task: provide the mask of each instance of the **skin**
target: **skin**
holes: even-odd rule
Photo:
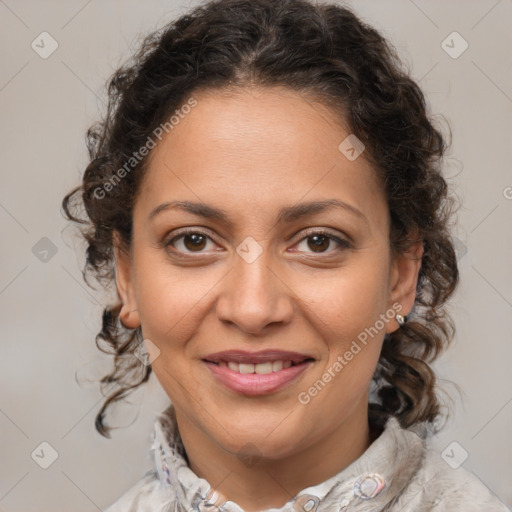
[[[386,322],[384,327],[308,404],[299,403],[298,394],[307,390],[350,348],[352,341],[398,301],[403,316],[412,310],[422,252],[421,242],[393,259],[389,243],[389,215],[385,194],[364,154],[350,162],[337,148],[350,133],[328,107],[287,88],[195,92],[197,104],[151,152],[148,168],[133,210],[133,244],[126,250],[114,234],[117,286],[122,303],[121,318],[124,325],[133,329],[142,325],[143,336],[157,346],[161,354],[152,364],[155,375],[175,406],[178,424],[191,469],[225,497],[249,511],[282,506],[301,490],[326,480],[356,460],[373,441],[368,421],[368,389],[379,358],[385,333],[398,329],[395,319]],[[234,349],[254,351],[272,348],[304,353],[316,359],[302,375],[284,389],[265,396],[246,396],[222,386],[201,360],[213,352]],[[364,218],[342,208],[332,208],[286,224],[276,223],[279,209],[299,203],[336,198],[358,209]],[[229,217],[229,224],[171,208],[148,220],[149,213],[162,202],[185,199],[223,209]],[[249,264],[235,251],[246,237],[253,237],[262,249],[261,255]],[[318,250],[304,229],[324,230],[349,242],[348,248],[326,238]],[[165,247],[180,227],[192,227],[208,236],[198,247],[186,236]],[[239,454],[255,456],[249,460]]]

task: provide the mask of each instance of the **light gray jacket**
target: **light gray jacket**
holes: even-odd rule
[[[357,460],[336,475],[322,483],[303,490],[281,508],[270,509],[266,512],[452,512],[456,511],[473,512],[511,512],[475,475],[460,467],[454,469],[436,452],[427,447],[427,430],[424,424],[409,430],[401,428],[396,418],[390,416],[385,421],[382,433]],[[233,501],[213,505],[206,498],[211,485],[204,479],[200,478],[188,467],[184,454],[184,450],[177,426],[172,404],[155,422],[153,446],[156,467],[145,476],[104,512],[245,512]]]

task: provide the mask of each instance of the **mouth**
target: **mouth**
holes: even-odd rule
[[[202,360],[213,375],[220,383],[233,391],[247,395],[260,395],[275,392],[284,388],[297,378],[310,366],[315,362],[314,358],[308,355],[291,352],[270,350],[253,353],[238,351],[226,351],[208,355]]]

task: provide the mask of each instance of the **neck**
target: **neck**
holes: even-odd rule
[[[226,500],[232,501],[248,512],[271,508],[281,508],[299,492],[307,487],[319,484],[340,472],[363,454],[374,439],[369,427],[367,404],[365,399],[352,413],[349,417],[326,436],[306,448],[280,459],[256,458],[242,458],[223,449],[177,411],[176,415],[180,433],[187,455],[190,468],[200,477],[208,481],[214,490],[223,495]]]

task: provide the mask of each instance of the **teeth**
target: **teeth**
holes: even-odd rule
[[[223,361],[219,361],[219,366],[223,367],[227,367],[231,370],[243,374],[252,374],[254,373],[263,375],[272,373],[273,372],[277,372],[292,366],[292,361],[281,361],[270,361],[256,364],[246,363],[239,363],[231,361],[227,362]]]
[[[267,362],[263,363],[260,363],[255,365],[255,373],[260,374],[267,374],[272,373],[273,369],[273,363],[271,362]]]
[[[275,372],[279,371],[283,369],[283,361],[274,361],[272,364],[272,371]]]
[[[240,373],[245,374],[254,373],[255,366],[254,364],[246,363],[240,363],[239,366],[239,371]]]

